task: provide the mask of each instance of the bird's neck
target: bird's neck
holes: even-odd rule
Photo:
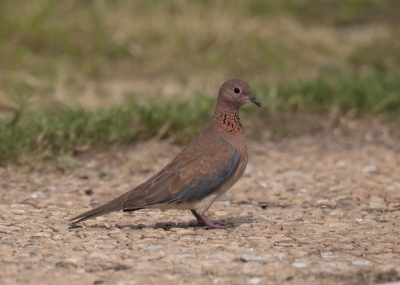
[[[225,133],[231,135],[240,136],[244,136],[244,132],[239,116],[239,110],[231,110],[227,109],[219,110],[217,109],[215,112],[211,121],[207,128],[208,131],[216,131]]]

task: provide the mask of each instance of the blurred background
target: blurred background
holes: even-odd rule
[[[263,109],[245,108],[243,114],[245,125],[250,117],[253,122],[248,129],[249,135],[257,138],[260,129],[268,139],[304,131],[334,130],[344,117],[381,116],[398,119],[400,103],[400,2],[396,0],[225,0],[212,1],[158,0],[126,1],[84,0],[55,1],[47,0],[25,1],[0,0],[0,137],[0,158],[14,158],[26,153],[36,152],[49,154],[72,153],[84,151],[96,145],[106,147],[142,138],[168,138],[176,142],[187,142],[203,127],[212,113],[218,88],[227,79],[238,77],[250,82],[255,95],[262,103]],[[289,127],[294,120],[302,126]],[[261,120],[254,124],[255,115]]]

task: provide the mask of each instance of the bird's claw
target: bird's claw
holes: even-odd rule
[[[191,211],[196,218],[198,222],[198,224],[199,225],[195,226],[195,230],[200,229],[225,229],[231,227],[232,227],[232,225],[221,223],[215,223],[210,220],[205,214],[199,214],[195,211],[193,210]]]

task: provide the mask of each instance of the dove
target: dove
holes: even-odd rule
[[[71,219],[71,226],[76,226],[77,223],[116,211],[130,212],[148,208],[190,210],[197,220],[199,227],[210,229],[229,227],[227,225],[213,222],[205,213],[216,200],[236,183],[244,172],[248,161],[248,156],[245,135],[239,116],[239,109],[245,104],[251,102],[260,107],[260,102],[251,95],[251,89],[248,83],[240,79],[231,79],[224,83],[219,90],[215,111],[209,123],[201,134],[178,154],[171,162],[143,183],[122,195],[107,203],[75,217]]]

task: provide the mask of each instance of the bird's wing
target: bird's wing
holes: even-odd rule
[[[162,204],[186,202],[192,202],[201,199],[219,189],[223,184],[234,172],[238,166],[240,159],[240,155],[237,149],[232,146],[229,142],[220,136],[213,134],[204,133],[190,145],[180,153],[176,157],[173,161],[147,181],[136,188],[125,194],[122,204],[122,209],[135,209],[157,204]]]

